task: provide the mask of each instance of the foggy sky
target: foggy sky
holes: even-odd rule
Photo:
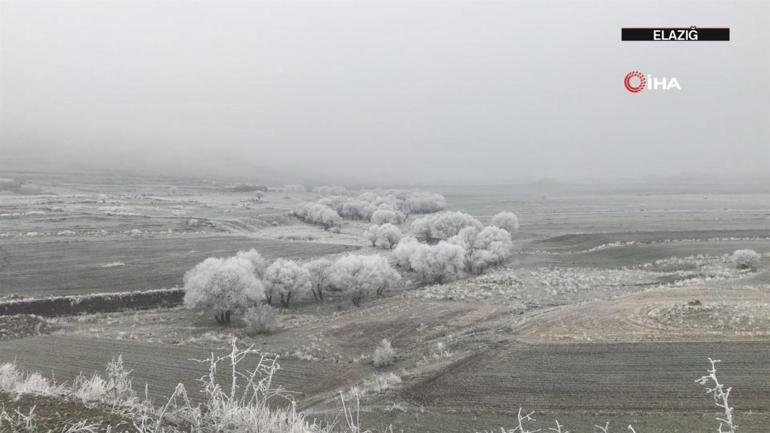
[[[715,177],[766,176],[770,167],[770,1],[499,1],[441,0],[326,1],[0,0],[0,168],[8,170],[48,166],[194,175],[274,176],[286,181],[357,180],[386,183],[484,183],[525,181],[546,178],[569,180],[655,177],[697,173]],[[621,26],[730,26],[732,41],[679,43],[620,42]],[[677,77],[683,91],[628,93],[622,85],[624,74],[635,69],[658,76]]]

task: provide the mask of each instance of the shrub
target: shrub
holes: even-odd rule
[[[759,254],[755,251],[750,249],[740,249],[742,250],[737,250],[731,255],[731,260],[735,265],[739,269],[746,269],[757,270],[760,264],[761,258]]]
[[[491,223],[492,226],[495,226],[505,230],[512,234],[516,233],[519,229],[519,221],[517,215],[511,212],[503,211],[493,216]]]
[[[375,349],[373,355],[373,365],[378,368],[386,367],[392,365],[394,361],[395,357],[395,351],[392,347],[390,341],[384,338],[380,343]]]
[[[264,299],[264,289],[261,283],[256,277],[253,266],[248,264],[246,260],[233,257],[228,259],[216,258],[209,258],[198,264],[184,275],[184,304],[187,308],[213,314],[218,323],[223,324],[230,323],[232,312],[242,312],[249,307]]]
[[[310,276],[307,270],[292,260],[278,259],[266,269],[264,277],[265,295],[268,304],[272,304],[272,301],[275,296],[280,296],[280,302],[283,307],[289,307],[292,297],[300,297],[310,290]]]
[[[259,304],[248,309],[243,315],[242,320],[245,327],[247,335],[252,336],[259,334],[263,334],[270,333],[278,329],[280,326],[277,310],[269,305]]]
[[[470,215],[462,212],[444,212],[426,216],[416,220],[412,225],[412,230],[416,236],[432,243],[442,240],[447,240],[453,236],[457,235],[461,229],[470,226],[480,230],[484,227],[477,219]]]
[[[73,394],[88,406],[94,403],[106,403],[114,405],[120,404],[125,405],[135,403],[137,397],[135,392],[132,387],[132,381],[130,377],[131,371],[125,368],[121,354],[117,358],[113,358],[108,364],[106,370],[106,378],[96,374],[87,378],[81,374],[75,380],[73,384]]]

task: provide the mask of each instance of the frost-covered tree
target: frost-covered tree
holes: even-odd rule
[[[310,284],[310,289],[315,300],[323,301],[323,295],[330,285],[329,280],[329,268],[333,263],[329,260],[324,258],[320,258],[306,263],[303,266],[308,273]]]
[[[378,242],[385,246],[389,249],[393,249],[393,248],[401,239],[403,235],[400,229],[394,225],[389,223],[385,223],[378,227]]]
[[[465,258],[466,252],[461,246],[444,241],[441,241],[435,245],[418,244],[409,258],[409,269],[415,272],[421,282],[426,283],[441,283],[455,279],[461,275],[465,265]]]
[[[184,305],[190,309],[213,314],[218,323],[223,324],[231,323],[231,313],[241,313],[264,299],[265,295],[263,286],[257,278],[252,265],[246,265],[246,260],[231,258],[208,258],[194,267],[184,275]]]
[[[309,202],[303,202],[298,205],[293,212],[295,216],[309,223],[321,225],[327,230],[340,226],[342,222],[342,219],[336,211],[328,206],[319,203]]]
[[[740,249],[742,250],[737,250],[731,255],[731,260],[738,269],[749,269],[754,270],[758,269],[761,260],[761,256],[755,251],[750,249]]]
[[[422,244],[413,236],[408,236],[401,239],[393,250],[391,256],[395,262],[396,266],[404,269],[411,270],[409,260],[416,250],[421,247]]]
[[[461,229],[470,226],[480,230],[484,227],[477,219],[470,215],[462,212],[452,211],[448,211],[422,217],[413,222],[412,226],[412,230],[416,236],[432,243],[442,240],[447,240],[453,236],[457,235]]]
[[[469,258],[469,267],[471,272],[480,273],[491,266],[500,264],[512,256],[513,245],[510,233],[502,228],[493,226],[489,226],[479,232],[473,244],[473,251]]]
[[[339,213],[343,218],[357,220],[369,220],[375,210],[375,206],[366,201],[355,198],[351,198],[344,201],[340,206]]]
[[[273,299],[280,296],[280,302],[283,307],[288,307],[292,298],[296,298],[300,297],[310,290],[311,285],[309,272],[304,268],[293,261],[284,259],[278,259],[266,268],[264,277],[265,295],[268,304],[272,304]]]
[[[363,233],[363,237],[374,246],[379,245],[384,248],[392,249],[403,236],[399,228],[392,224],[387,223],[380,225],[372,225]]]
[[[354,305],[358,306],[367,295],[373,293],[380,295],[387,289],[397,284],[400,280],[400,274],[393,269],[384,257],[377,255],[347,255],[336,260],[328,270],[330,286],[337,290],[349,294]]]
[[[366,240],[370,243],[372,247],[376,246],[377,242],[379,238],[379,234],[380,226],[376,225],[372,225],[366,230],[364,232],[362,236]]]
[[[252,271],[258,279],[262,279],[267,266],[267,262],[261,255],[259,252],[252,248],[252,249],[245,251],[238,251],[234,257],[235,260],[245,260],[245,266],[251,266]]]
[[[519,221],[517,215],[511,212],[506,211],[502,211],[492,217],[491,224],[493,226],[495,226],[505,230],[512,234],[516,233],[519,229]]]
[[[446,200],[442,194],[432,193],[421,191],[409,191],[404,198],[406,212],[414,214],[427,213],[431,213],[441,211],[446,208]]]
[[[406,215],[403,213],[388,206],[381,206],[371,214],[370,220],[373,224],[377,224],[379,225],[387,223],[394,224],[399,224],[405,221]]]

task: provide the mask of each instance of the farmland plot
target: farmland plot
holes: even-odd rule
[[[14,293],[27,296],[36,295],[57,295],[167,288],[181,285],[183,273],[207,257],[232,255],[239,250],[255,248],[268,258],[306,258],[349,251],[354,248],[345,245],[262,239],[239,236],[209,236],[205,237],[181,237],[165,239],[94,240],[81,242],[45,241],[30,243],[4,242],[0,247],[0,294]]]

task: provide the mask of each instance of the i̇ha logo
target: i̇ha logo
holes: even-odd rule
[[[638,93],[645,89],[652,90],[681,90],[681,87],[678,81],[675,77],[657,77],[650,74],[645,75],[638,71],[635,70],[630,72],[625,76],[624,83],[626,89],[632,93]]]

